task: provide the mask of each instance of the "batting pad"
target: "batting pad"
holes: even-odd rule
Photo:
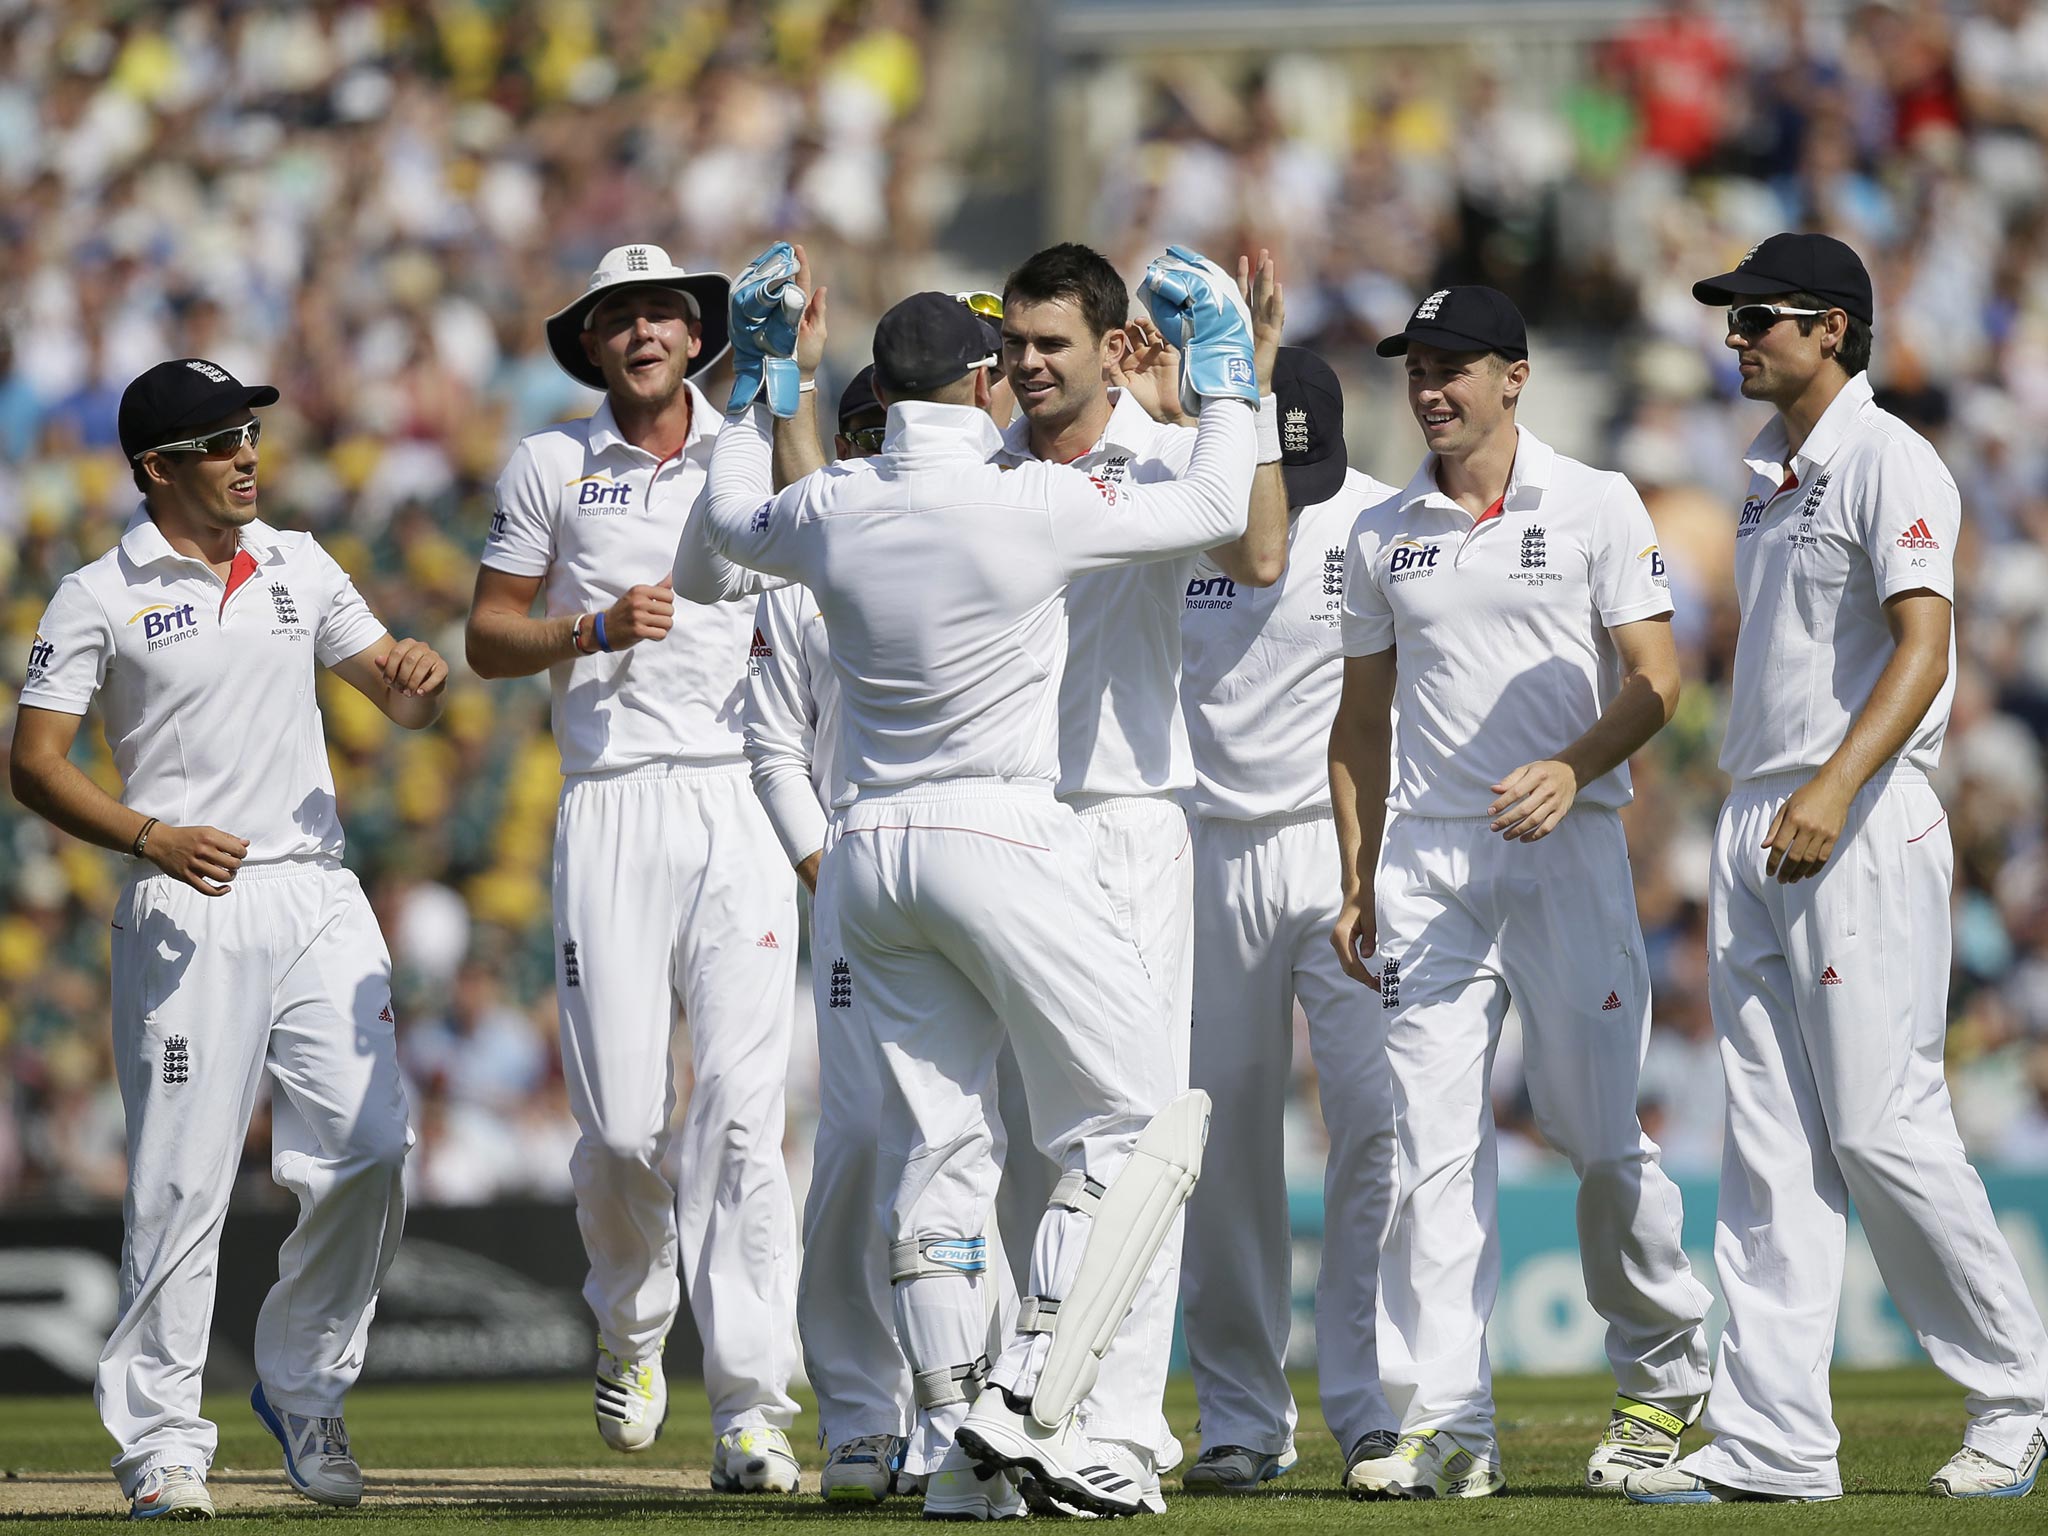
[[[1210,1099],[1205,1092],[1193,1089],[1170,1102],[1141,1132],[1128,1162],[1107,1187],[1093,1215],[1079,1268],[1068,1295],[1059,1301],[1048,1355],[1031,1398],[1031,1418],[1048,1429],[1059,1427],[1094,1386],[1101,1359],[1129,1311],[1138,1288],[1197,1181],[1210,1120]]]

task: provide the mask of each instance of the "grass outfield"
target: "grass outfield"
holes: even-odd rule
[[[207,1409],[222,1425],[221,1452],[210,1483],[237,1530],[305,1530],[309,1521],[370,1522],[378,1533],[443,1533],[487,1519],[493,1529],[589,1533],[615,1522],[658,1528],[741,1527],[764,1532],[816,1531],[819,1523],[916,1520],[918,1501],[894,1498],[876,1511],[831,1510],[814,1496],[818,1451],[804,1445],[806,1494],[792,1499],[735,1498],[708,1493],[709,1417],[691,1383],[680,1384],[666,1434],[646,1456],[628,1459],[604,1452],[589,1421],[588,1388],[576,1382],[488,1386],[363,1389],[351,1397],[349,1418],[355,1449],[367,1467],[368,1497],[356,1513],[325,1511],[289,1494],[278,1471],[278,1450],[241,1400],[210,1398]],[[1317,1414],[1305,1413],[1300,1466],[1271,1494],[1243,1498],[1187,1498],[1168,1486],[1171,1529],[1224,1532],[1354,1530],[1361,1524],[1579,1535],[1586,1531],[1760,1521],[1786,1529],[1875,1532],[2040,1530],[2048,1521],[2048,1492],[2027,1500],[1944,1501],[1922,1493],[1926,1478],[1957,1446],[1964,1418],[1959,1391],[1931,1370],[1837,1374],[1835,1385],[1847,1499],[1830,1505],[1650,1509],[1582,1492],[1577,1482],[1583,1458],[1604,1422],[1606,1384],[1595,1378],[1517,1378],[1500,1383],[1502,1437],[1509,1492],[1493,1499],[1438,1505],[1355,1504],[1335,1486],[1342,1466]],[[105,1468],[109,1446],[87,1397],[0,1400],[0,1517],[62,1527],[125,1515]],[[1172,1405],[1176,1424],[1193,1425],[1193,1390],[1176,1379]],[[1312,1403],[1312,1382],[1296,1387]]]

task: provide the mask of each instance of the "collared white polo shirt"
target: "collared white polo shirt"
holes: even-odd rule
[[[1364,513],[1352,539],[1345,577],[1344,652],[1349,657],[1397,649],[1395,763],[1388,806],[1400,813],[1459,817],[1486,815],[1497,796],[1492,785],[1527,762],[1554,757],[1594,724],[1618,690],[1622,669],[1608,629],[1672,612],[1668,578],[1648,511],[1625,477],[1569,460],[1520,427],[1516,459],[1503,500],[1479,520],[1437,489],[1433,453],[1402,492]],[[1580,789],[1578,800],[1613,808],[1629,803],[1632,791],[1625,763]]]
[[[1068,651],[1060,698],[1060,795],[1153,795],[1187,788],[1194,783],[1193,763],[1179,700],[1182,653],[1181,610],[1186,587],[1194,572],[1194,555],[1077,576],[1067,594]],[[1098,442],[1071,465],[1108,485],[1144,484],[1181,478],[1193,453],[1194,429],[1157,423],[1127,393],[1117,390],[1109,422]],[[1020,415],[1005,432],[997,463],[1011,466],[1034,461],[1028,419]]]
[[[1867,374],[1852,376],[1789,462],[1783,420],[1775,415],[1752,444],[1746,460],[1753,474],[1738,522],[1735,567],[1741,617],[1721,767],[1738,781],[1772,773],[1820,768],[1840,745],[1895,649],[1882,605],[1900,593],[1923,588],[1954,601],[1953,560],[1962,515],[1957,487],[1929,442],[1874,402]],[[1924,774],[1938,764],[1953,695],[1956,669],[1952,631],[1948,678],[1901,756]]]
[[[241,549],[253,557],[253,571],[235,570],[232,588],[203,561],[176,553],[145,511],[139,511],[116,546],[59,584],[33,641],[21,704],[81,716],[96,700],[123,787],[122,803],[171,825],[209,825],[250,842],[246,863],[341,854],[343,841],[315,686],[315,663],[329,667],[372,646],[384,632],[344,571],[306,532],[282,532],[256,520],[241,530]]]
[[[1204,558],[1197,566],[1184,593],[1182,694],[1196,777],[1187,805],[1202,816],[1251,821],[1330,807],[1326,746],[1342,688],[1342,616],[1345,566],[1352,531],[1363,511],[1394,494],[1394,489],[1352,468],[1334,497],[1298,511],[1290,520],[1288,567],[1279,582],[1264,589],[1238,585]]]
[[[682,523],[706,486],[711,450],[722,418],[694,384],[686,384],[694,404],[689,435],[681,451],[664,460],[629,443],[620,434],[608,399],[592,417],[547,428],[520,440],[497,486],[497,510],[481,558],[483,565],[518,576],[543,577],[544,610],[551,617],[607,608],[632,586],[657,584],[672,574]],[[678,600],[672,630],[663,638],[615,651],[565,659],[550,667],[553,726],[565,775],[624,769],[665,761],[717,764],[743,762],[741,715],[755,604],[749,600],[704,605]]]

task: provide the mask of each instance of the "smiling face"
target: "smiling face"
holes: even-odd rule
[[[1457,459],[1465,457],[1503,431],[1514,431],[1514,405],[1530,373],[1527,360],[1509,361],[1491,352],[1453,352],[1413,342],[1406,353],[1405,365],[1408,403],[1422,430],[1427,448],[1444,458]]]
[[[1056,431],[1102,401],[1107,394],[1107,369],[1123,355],[1126,337],[1120,328],[1098,335],[1091,330],[1078,301],[1066,296],[1036,303],[1013,297],[1007,302],[1002,325],[1002,373],[1022,413],[1040,430]]]
[[[243,440],[227,458],[214,459],[196,451],[150,452],[139,463],[150,487],[148,493],[154,505],[168,503],[182,517],[211,529],[237,529],[257,518],[257,474],[259,451],[256,442]],[[180,435],[180,439],[197,439],[240,427],[256,419],[245,407]]]
[[[608,394],[638,406],[658,411],[670,403],[680,391],[691,360],[702,350],[701,323],[691,317],[687,299],[674,289],[634,288],[610,293],[598,303],[581,338],[587,358],[602,372]]]

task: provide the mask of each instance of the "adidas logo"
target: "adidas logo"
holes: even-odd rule
[[[1602,1005],[1602,1011],[1616,1011],[1621,1008],[1622,1004],[1617,992],[1611,991]]]
[[[1825,968],[1820,977],[1820,985],[1842,985],[1842,979],[1833,966],[1829,965]]]
[[[754,630],[750,650],[750,658],[757,659],[772,657],[774,653],[772,647],[765,637],[758,625]]]
[[[1913,549],[1939,549],[1940,547],[1924,518],[1915,521],[1896,542],[1899,547]]]
[[[756,941],[756,947],[768,949],[779,949],[779,945],[774,932],[770,931]]]
[[[380,1011],[378,1018],[381,1022],[395,1024],[395,1017],[391,1005],[387,1002]]]

